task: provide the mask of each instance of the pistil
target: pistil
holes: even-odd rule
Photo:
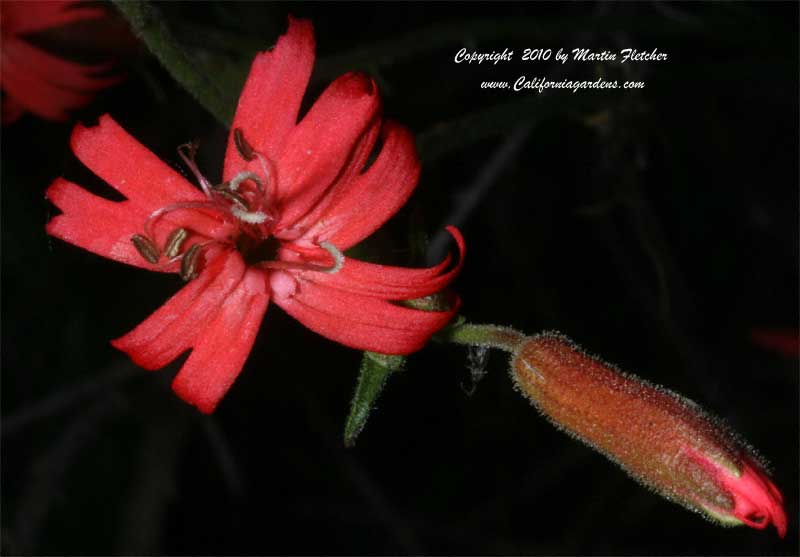
[[[179,155],[187,166],[195,176],[202,190],[209,199],[212,198],[211,191],[212,186],[208,180],[202,174],[196,164],[195,157],[198,147],[196,143],[192,142],[179,146],[177,150]]]

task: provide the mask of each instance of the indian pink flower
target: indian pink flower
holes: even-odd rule
[[[697,404],[670,391],[651,384],[588,355],[567,338],[557,334],[547,333],[529,338],[518,347],[512,360],[512,376],[519,388],[554,425],[599,451],[618,464],[634,478],[667,498],[698,512],[724,525],[747,525],[762,530],[772,523],[782,538],[786,534],[787,522],[781,494],[769,478],[759,458],[718,420],[705,413]]]
[[[0,83],[3,92],[2,109],[2,122],[8,123],[16,120],[28,111],[46,119],[61,121],[67,120],[70,111],[83,107],[91,101],[97,91],[118,82],[120,77],[97,75],[109,69],[109,65],[86,65],[58,57],[34,45],[26,39],[29,35],[43,32],[78,22],[108,17],[105,10],[99,6],[71,0],[26,1],[18,0],[3,0],[0,4],[0,25],[2,33],[2,50],[0,54]]]
[[[459,304],[456,298],[445,311],[422,311],[399,303],[442,291],[460,271],[464,245],[458,230],[450,228],[462,254],[456,267],[447,260],[429,269],[398,268],[354,260],[341,253],[373,233],[405,203],[417,184],[420,166],[411,134],[397,123],[382,120],[378,92],[372,79],[350,72],[333,81],[298,124],[298,113],[314,62],[314,33],[310,22],[290,19],[289,29],[272,51],[257,55],[240,98],[224,162],[223,183],[213,186],[194,165],[194,145],[185,146],[179,151],[199,182],[199,190],[129,135],[107,115],[93,128],[77,126],[71,140],[73,151],[83,163],[128,199],[117,203],[96,196],[64,179],[56,179],[46,194],[63,212],[46,225],[50,234],[105,257],[150,270],[179,273],[189,283],[134,330],[111,343],[147,370],[161,368],[190,348],[192,352],[173,381],[173,389],[182,398],[207,413],[212,412],[243,367],[270,299],[314,332],[353,348],[389,354],[405,354],[415,351],[452,318]],[[366,168],[380,139],[380,148]]]

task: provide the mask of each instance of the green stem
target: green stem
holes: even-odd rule
[[[202,68],[202,64],[187,53],[172,34],[158,9],[145,0],[113,0],[117,8],[128,21],[135,32],[173,77],[179,83],[195,97],[205,109],[226,126],[230,126],[236,99],[228,99],[223,92]]]
[[[497,348],[513,353],[519,345],[527,338],[524,334],[510,327],[492,325],[463,323],[451,326],[439,333],[436,338],[444,342],[474,346]]]

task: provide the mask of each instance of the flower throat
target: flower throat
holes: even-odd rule
[[[236,128],[232,136],[238,153],[246,163],[258,159],[264,177],[247,170],[239,172],[230,180],[213,186],[200,171],[195,161],[197,146],[194,142],[182,145],[178,148],[179,155],[195,177],[206,198],[204,201],[187,201],[174,203],[153,211],[144,223],[143,234],[134,234],[130,239],[139,254],[152,265],[167,265],[180,262],[179,274],[186,281],[195,278],[201,269],[204,249],[213,244],[222,244],[237,250],[248,266],[266,269],[293,269],[332,273],[338,272],[344,262],[344,255],[334,246],[324,240],[316,245],[328,253],[334,262],[329,267],[310,263],[278,261],[278,251],[284,243],[273,234],[278,218],[276,209],[270,201],[275,198],[275,174],[271,162],[248,143],[240,129]],[[157,222],[166,214],[186,210],[217,213],[227,223],[236,227],[236,234],[224,239],[208,239],[188,245],[189,241],[200,236],[190,228],[178,227],[169,232],[161,247],[158,243],[154,229]]]

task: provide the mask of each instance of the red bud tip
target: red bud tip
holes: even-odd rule
[[[782,538],[786,534],[787,524],[782,497],[754,453],[717,419],[707,414],[695,403],[668,390],[649,383],[586,354],[568,338],[557,334],[546,333],[527,339],[515,352],[511,364],[513,378],[517,386],[554,425],[599,451],[618,464],[635,479],[669,499],[725,525],[747,525],[762,530],[772,523]]]

